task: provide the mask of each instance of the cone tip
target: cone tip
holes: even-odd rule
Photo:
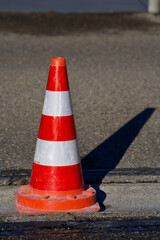
[[[51,66],[66,66],[65,62],[65,58],[63,57],[55,57],[51,59]]]

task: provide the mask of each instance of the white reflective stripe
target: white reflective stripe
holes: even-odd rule
[[[67,116],[72,115],[72,107],[71,102],[70,95],[69,91],[60,92],[56,91],[50,91],[46,90],[46,91],[43,108],[42,113],[42,114],[50,116]]]
[[[52,166],[65,166],[74,165],[80,163],[80,159],[79,155],[78,148],[77,140],[65,141],[47,141],[39,139],[37,139],[36,149],[34,158],[34,162],[41,165]]]

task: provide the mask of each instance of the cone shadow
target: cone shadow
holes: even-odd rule
[[[107,173],[115,168],[118,164],[129,147],[139,133],[142,128],[147,121],[151,116],[155,110],[155,108],[147,108],[141,112],[132,119],[117,131],[110,137],[107,139],[92,151],[85,157],[82,160],[82,169],[84,170],[103,169],[103,172],[100,178],[100,183],[97,188],[97,197],[99,194],[99,199],[101,207],[101,210],[104,210],[105,208],[103,204],[104,199],[106,198],[106,194],[99,189],[99,186]],[[85,179],[85,173],[84,175],[84,181]]]

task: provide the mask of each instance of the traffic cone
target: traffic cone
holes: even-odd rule
[[[57,58],[52,58],[51,63],[46,91],[39,132],[36,147],[30,183],[28,186],[21,186],[15,194],[16,208],[18,212],[25,213],[39,213],[62,212],[95,212],[100,210],[99,204],[96,200],[96,191],[90,186],[84,186],[79,155],[73,116],[66,68],[65,59],[61,57],[55,57]]]

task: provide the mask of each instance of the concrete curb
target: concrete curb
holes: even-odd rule
[[[99,187],[97,184],[93,185],[97,191],[98,200],[102,208],[101,212],[95,213],[75,213],[39,215],[39,214],[34,215],[30,215],[20,214],[16,212],[14,198],[14,194],[19,187],[20,186],[14,186],[0,187],[0,200],[1,198],[0,216],[1,222],[15,222],[38,221],[53,221],[76,220],[105,220],[109,219],[142,218],[160,218],[160,198],[159,200],[160,192],[159,183],[143,183],[133,184],[127,183],[129,184],[101,184]]]

